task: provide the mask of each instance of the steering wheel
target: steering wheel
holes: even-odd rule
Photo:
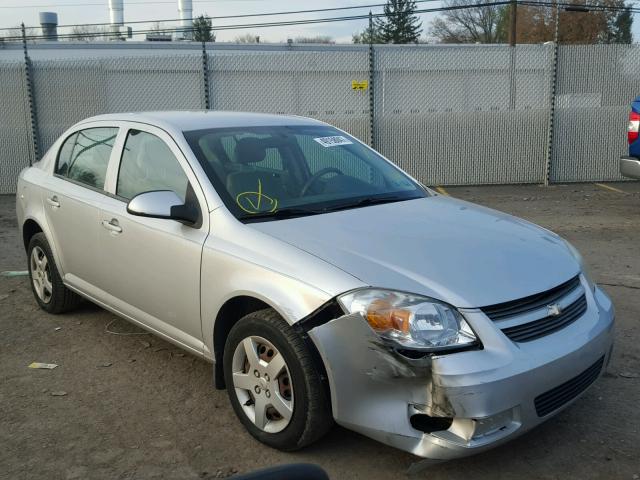
[[[313,184],[315,184],[317,180],[326,175],[330,173],[335,173],[341,175],[345,174],[339,169],[335,167],[328,167],[320,170],[314,174],[308,179],[304,185],[301,190],[300,196],[305,196],[308,191]]]

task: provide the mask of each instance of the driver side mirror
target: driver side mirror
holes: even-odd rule
[[[127,212],[132,215],[145,217],[175,220],[190,226],[194,226],[199,222],[200,216],[198,208],[194,204],[184,203],[175,192],[167,190],[159,191],[144,192],[132,198],[127,205]]]

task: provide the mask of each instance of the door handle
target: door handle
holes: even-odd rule
[[[122,228],[120,227],[117,219],[114,218],[109,221],[105,220],[101,222],[104,228],[114,233],[120,233],[122,232]]]
[[[56,195],[53,195],[53,196],[46,199],[47,203],[52,207],[55,208],[59,208],[60,206],[60,204]]]

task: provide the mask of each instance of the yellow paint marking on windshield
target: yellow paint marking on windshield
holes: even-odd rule
[[[262,180],[258,179],[258,202],[256,210],[259,210],[261,201],[262,193],[262,188],[261,181]]]
[[[441,186],[436,186],[435,189],[441,194],[447,196],[449,196],[449,193]]]
[[[605,184],[599,183],[595,183],[596,186],[613,191],[619,193],[627,193],[624,191],[619,189]]]
[[[278,200],[272,198],[267,195],[262,193],[262,187],[261,180],[258,178],[258,187],[257,191],[240,192],[236,197],[236,203],[244,212],[251,214],[274,212],[277,208],[278,204]],[[270,209],[261,210],[263,198],[266,204],[267,201]]]

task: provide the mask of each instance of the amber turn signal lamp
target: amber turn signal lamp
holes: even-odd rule
[[[409,334],[409,323],[411,315],[410,311],[399,309],[394,309],[388,301],[379,298],[372,303],[366,313],[366,318],[371,327],[377,331],[397,330],[405,334]]]

